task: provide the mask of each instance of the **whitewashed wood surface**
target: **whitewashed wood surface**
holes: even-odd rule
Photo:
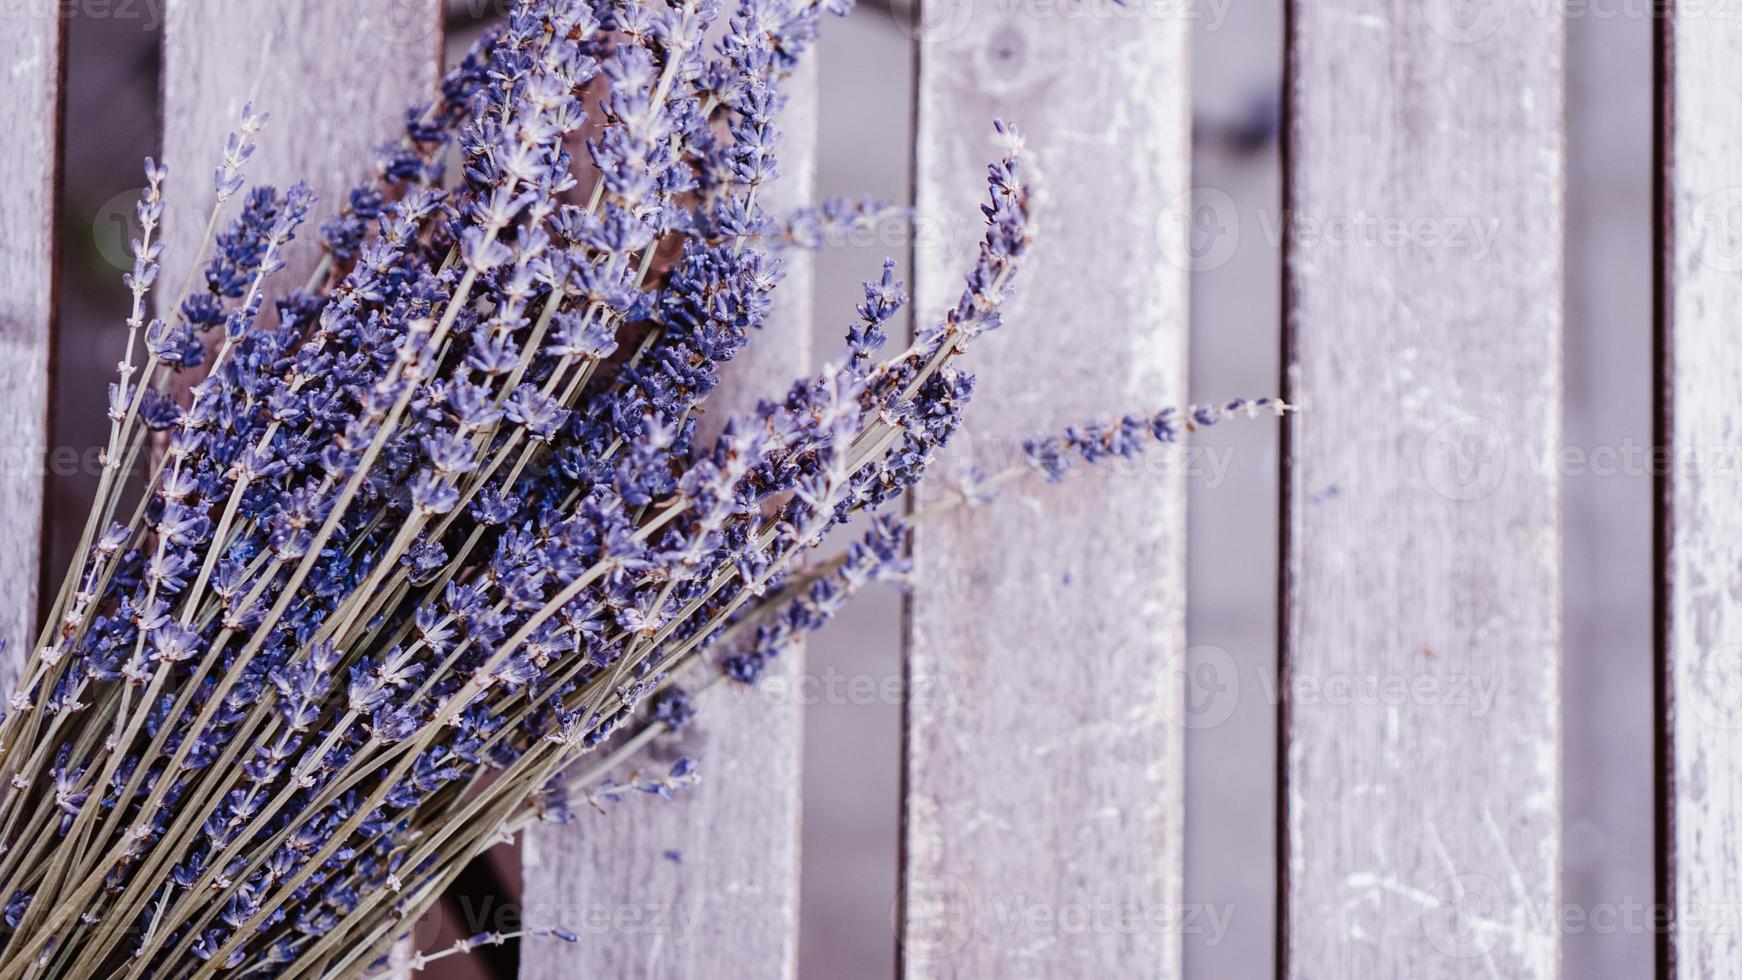
[[[0,594],[8,598],[0,617],[0,638],[9,646],[0,671],[0,687],[10,692],[21,657],[35,645],[44,513],[50,370],[57,250],[55,221],[59,161],[59,105],[63,29],[54,7],[32,7],[8,18],[0,36],[0,168],[6,180],[0,188],[0,455],[0,578]]]
[[[1665,548],[1661,600],[1668,750],[1661,762],[1667,792],[1662,812],[1669,904],[1683,913],[1661,950],[1676,980],[1721,980],[1742,977],[1742,935],[1733,920],[1742,903],[1742,497],[1732,455],[1742,443],[1742,341],[1737,330],[1742,303],[1742,106],[1734,96],[1742,71],[1742,22],[1679,13],[1661,28],[1666,69],[1663,112],[1665,159],[1661,197],[1662,360],[1660,437],[1672,455],[1661,485],[1660,544]]]
[[[1082,473],[1066,488],[1013,484],[995,505],[931,521],[917,531],[909,628],[905,824],[900,956],[905,977],[1177,977],[1181,931],[1171,919],[1181,897],[1183,732],[1177,656],[1184,650],[1184,481],[1165,453],[1139,472]],[[1187,356],[1183,196],[1190,189],[1187,22],[1149,12],[1116,19],[1052,16],[1024,6],[966,5],[934,0],[922,6],[916,167],[918,316],[934,318],[959,295],[980,233],[985,165],[999,154],[990,121],[1001,115],[1025,129],[1051,195],[1002,331],[984,337],[966,360],[981,380],[955,457],[998,468],[1020,458],[1019,440],[1093,418],[1159,408],[1184,399]],[[1122,908],[1134,911],[1130,928],[1106,924]],[[950,698],[917,697],[926,688],[954,692]]]
[[[1562,341],[1563,22],[1524,0],[1475,7],[1455,0],[1380,3],[1316,0],[1291,5],[1287,198],[1292,235],[1285,252],[1289,393],[1302,408],[1291,424],[1286,483],[1284,685],[1286,839],[1284,957],[1289,977],[1552,978],[1558,975],[1560,585],[1559,478],[1537,458],[1559,444]]]

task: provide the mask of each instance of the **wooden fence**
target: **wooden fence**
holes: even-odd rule
[[[1563,936],[1556,923],[1560,869],[1561,481],[1518,460],[1516,446],[1557,444],[1560,426],[1565,82],[1559,5],[1520,0],[1293,0],[1288,6],[1286,208],[1315,215],[1481,215],[1500,219],[1485,258],[1434,248],[1322,249],[1286,242],[1285,395],[1304,409],[1288,423],[1284,452],[1278,971],[1292,977],[1557,977]],[[893,923],[906,977],[1174,977],[1182,967],[1177,929],[1088,930],[1031,942],[990,921],[1001,895],[1049,905],[1180,905],[1184,776],[1178,656],[1185,642],[1185,483],[1172,478],[1082,481],[1063,499],[1032,489],[921,530],[908,623],[908,672],[957,678],[962,702],[949,716],[910,704],[904,746],[902,894]],[[983,0],[926,0],[920,13],[916,198],[920,224],[972,213],[989,117],[1019,118],[1048,171],[1047,228],[1010,317],[1023,335],[983,347],[979,420],[995,439],[1186,396],[1188,277],[1176,262],[1191,231],[1175,205],[1189,192],[1188,22],[1177,3],[1113,23]],[[527,950],[522,976],[782,978],[796,975],[801,709],[746,700],[719,704],[685,736],[710,777],[682,802],[531,836],[523,899],[529,910],[666,901],[695,917],[686,934],[622,930]],[[434,0],[166,0],[163,145],[180,211],[211,192],[203,165],[248,97],[276,117],[251,173],[268,182],[306,176],[330,202],[437,75],[443,15]],[[1737,909],[1742,874],[1742,506],[1732,482],[1679,471],[1659,478],[1659,902],[1674,908]],[[1742,330],[1742,22],[1680,14],[1671,2],[1660,17],[1659,446],[1669,451],[1733,444],[1742,432]],[[11,5],[0,40],[0,421],[14,445],[45,446],[54,293],[56,140],[64,24],[53,3]],[[24,637],[38,588],[44,490],[39,471],[0,470],[0,631]],[[1483,677],[1501,693],[1481,718],[1398,704],[1296,705],[1294,681],[1379,673],[1428,684]],[[808,360],[808,277],[800,260],[768,338],[727,397],[744,400],[801,371]],[[1680,918],[1659,936],[1660,977],[1742,977],[1742,934]],[[809,197],[818,105],[802,83],[786,117],[787,205]],[[965,255],[942,246],[915,251],[920,316],[946,303]],[[176,278],[194,229],[170,225],[166,275]]]

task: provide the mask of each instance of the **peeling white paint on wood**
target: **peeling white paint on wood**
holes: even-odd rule
[[[568,980],[575,977],[628,977],[669,980],[709,977],[781,980],[797,976],[803,698],[771,696],[728,684],[705,696],[696,719],[674,738],[668,735],[641,757],[644,765],[669,767],[681,755],[697,759],[703,780],[671,800],[631,798],[601,813],[579,812],[569,827],[537,827],[526,836],[538,859],[525,861],[524,907],[580,934],[580,943],[543,942],[522,959],[521,980]],[[809,369],[812,277],[809,256],[792,251],[769,323],[732,364],[709,402],[709,415],[716,420],[783,392]],[[775,215],[811,201],[815,173],[816,87],[814,58],[786,84],[789,99],[781,117],[780,181],[771,187],[764,206]],[[763,684],[779,685],[804,669],[801,648],[769,665]]]
[[[1684,913],[1670,937],[1676,980],[1742,978],[1742,935],[1732,921],[1742,905],[1742,498],[1731,456],[1742,443],[1742,340],[1737,335],[1737,313],[1742,310],[1742,106],[1734,96],[1742,74],[1742,23],[1678,14],[1664,24],[1666,172],[1662,175],[1664,360],[1661,392],[1671,466],[1660,499],[1667,551],[1662,598],[1667,662],[1670,795],[1663,811],[1669,819],[1669,902]]]
[[[1289,977],[1552,978],[1558,975],[1560,571],[1558,478],[1536,459],[1559,443],[1562,308],[1563,26],[1527,0],[1473,7],[1458,0],[1297,0],[1291,6],[1289,205],[1295,225],[1345,232],[1291,238],[1286,257],[1291,395],[1303,408],[1291,421],[1285,538],[1286,973]],[[1489,245],[1458,230],[1494,228]]]
[[[1184,648],[1184,485],[1177,466],[1162,473],[1083,473],[1062,487],[1012,484],[996,506],[955,513],[918,528],[907,662],[909,677],[947,677],[960,696],[953,708],[915,701],[907,705],[904,887],[898,921],[905,977],[1178,977],[1181,967],[1180,928],[1159,910],[1178,910],[1181,895],[1183,735],[1177,656]],[[1090,418],[1156,409],[1185,400],[1188,224],[1182,220],[1189,179],[1187,22],[1151,7],[1118,19],[1045,15],[1037,8],[927,0],[920,46],[916,272],[919,317],[934,318],[959,295],[979,234],[985,165],[997,155],[990,122],[1000,115],[1023,128],[1048,185],[1037,238],[1000,332],[984,337],[965,360],[981,381],[954,457],[999,467],[1018,457],[1020,440]]]

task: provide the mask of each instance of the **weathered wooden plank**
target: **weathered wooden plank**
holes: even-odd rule
[[[1183,745],[1180,674],[1171,660],[1184,650],[1184,483],[1175,466],[1162,473],[1079,473],[1063,488],[1013,483],[997,505],[953,514],[917,529],[907,657],[910,679],[947,685],[953,698],[908,700],[905,752],[903,899],[898,926],[906,977],[1174,977],[1180,975]],[[957,449],[994,468],[1010,463],[1022,438],[1089,418],[1177,404],[1186,397],[1186,233],[1178,205],[1189,188],[1188,23],[1157,8],[1088,5],[1076,15],[1021,5],[980,5],[952,19],[946,0],[927,0],[920,45],[916,271],[920,318],[935,317],[958,296],[975,247],[985,163],[996,155],[989,120],[1000,115],[1023,127],[1051,198],[1040,210],[1038,238],[1000,332],[984,339],[968,357],[981,382],[965,424],[973,439]]]
[[[562,980],[591,976],[684,980],[699,977],[790,978],[796,976],[797,955],[802,704],[795,698],[767,697],[730,686],[706,697],[696,720],[642,757],[665,767],[683,755],[698,759],[704,780],[672,801],[629,800],[601,814],[581,813],[573,826],[535,828],[524,843],[524,906],[529,922],[561,925],[579,934],[579,944],[547,943],[523,948],[521,980]],[[709,414],[719,418],[779,392],[809,369],[812,277],[808,257],[789,252],[773,315],[709,401]],[[788,82],[779,155],[782,178],[767,195],[765,206],[776,215],[811,200],[815,173],[815,64],[811,61]],[[801,650],[770,665],[763,689],[792,689],[791,680],[803,667]]]
[[[283,187],[305,179],[319,196],[311,221],[290,253],[274,294],[303,283],[319,256],[308,244],[316,237],[319,220],[341,205],[348,190],[371,173],[377,146],[402,136],[406,106],[434,97],[440,66],[442,5],[436,0],[166,0],[163,68],[164,158],[172,170],[166,189],[164,285],[171,292],[183,283],[213,200],[211,174],[246,102],[272,117],[245,172],[250,183]]]
[[[1676,11],[1660,25],[1662,101],[1659,269],[1659,444],[1668,451],[1659,486],[1661,717],[1659,901],[1680,912],[1676,926],[1660,937],[1660,976],[1706,980],[1742,977],[1742,932],[1719,926],[1712,916],[1742,909],[1742,498],[1727,454],[1742,444],[1742,404],[1736,393],[1742,372],[1742,339],[1735,328],[1742,295],[1742,108],[1731,95],[1742,80],[1742,24],[1728,18],[1699,17]]]
[[[1284,963],[1289,977],[1554,977],[1558,974],[1560,560],[1558,448],[1562,313],[1563,31],[1561,19],[1524,0],[1473,7],[1458,0],[1298,0],[1290,5],[1286,385],[1301,409],[1289,428],[1285,529],[1284,697],[1286,842]]]
[[[0,172],[8,176],[0,186],[0,429],[5,433],[0,475],[0,594],[9,598],[0,613],[0,635],[10,648],[0,663],[0,687],[10,691],[20,656],[34,644],[41,569],[48,421],[51,338],[54,317],[56,186],[60,157],[60,102],[63,25],[56,5],[32,5],[9,18],[0,38],[0,139]]]

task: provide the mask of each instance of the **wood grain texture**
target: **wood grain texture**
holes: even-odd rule
[[[347,191],[374,171],[376,147],[402,137],[407,106],[433,98],[440,70],[442,6],[435,0],[166,0],[163,73],[164,161],[172,168],[166,189],[164,293],[183,283],[213,200],[212,173],[247,101],[272,117],[244,174],[251,186],[268,184],[282,188],[305,179],[319,196],[310,220],[289,252],[272,296],[302,285],[318,260],[318,224],[341,205]],[[226,219],[238,213],[239,201],[232,201]]]
[[[898,925],[904,976],[912,978],[1179,977],[1184,747],[1178,658],[1184,647],[1184,482],[1159,454],[1140,472],[1081,473],[1062,486],[1013,483],[994,506],[953,514],[917,529],[907,657],[911,690],[951,690],[950,699],[911,697],[906,706],[903,896]],[[1157,6],[971,5],[929,0],[921,16],[915,258],[919,317],[934,318],[958,296],[979,235],[985,164],[998,154],[989,123],[999,115],[1021,125],[1046,181],[1036,240],[1000,332],[985,337],[966,359],[980,385],[952,454],[995,470],[1020,458],[1020,439],[1086,420],[1180,403],[1186,397],[1186,231],[1180,206],[1189,188],[1188,23]]]
[[[1301,409],[1290,426],[1284,539],[1285,972],[1288,977],[1551,978],[1558,974],[1560,576],[1559,485],[1553,453],[1560,439],[1563,207],[1563,30],[1558,12],[1521,0],[1474,6],[1457,0],[1297,0],[1290,7],[1287,290],[1288,388]]]
[[[0,667],[0,686],[10,692],[23,651],[30,650],[35,639],[41,563],[48,424],[51,335],[54,317],[56,186],[59,158],[60,91],[63,26],[56,5],[23,5],[0,25],[0,154],[0,173],[7,175],[0,187],[0,433],[0,517],[0,594],[8,598],[0,612],[0,637],[9,647]]]
[[[1733,455],[1742,444],[1742,408],[1736,381],[1742,374],[1742,341],[1736,330],[1737,311],[1742,309],[1742,108],[1732,96],[1742,77],[1742,25],[1731,19],[1678,14],[1661,25],[1665,153],[1661,189],[1661,434],[1671,465],[1661,473],[1659,547],[1664,549],[1660,601],[1668,746],[1663,757],[1661,900],[1683,914],[1661,950],[1674,966],[1661,976],[1707,980],[1742,977],[1742,934],[1715,919],[1742,909],[1742,502]]]
[[[666,736],[639,759],[647,768],[668,767],[682,755],[697,759],[704,779],[672,801],[632,798],[601,813],[580,812],[574,825],[533,829],[524,843],[524,905],[528,921],[553,923],[578,933],[579,944],[551,943],[523,947],[521,980],[568,980],[575,977],[628,977],[669,980],[709,977],[780,980],[797,976],[799,837],[803,707],[799,699],[779,696],[804,669],[801,650],[772,663],[754,693],[729,683],[706,695],[696,719],[677,736]],[[790,252],[769,322],[733,364],[708,405],[713,422],[780,392],[809,370],[812,275],[808,256]],[[793,76],[781,120],[780,179],[763,201],[770,213],[781,214],[811,199],[815,174],[816,90],[814,60]]]

